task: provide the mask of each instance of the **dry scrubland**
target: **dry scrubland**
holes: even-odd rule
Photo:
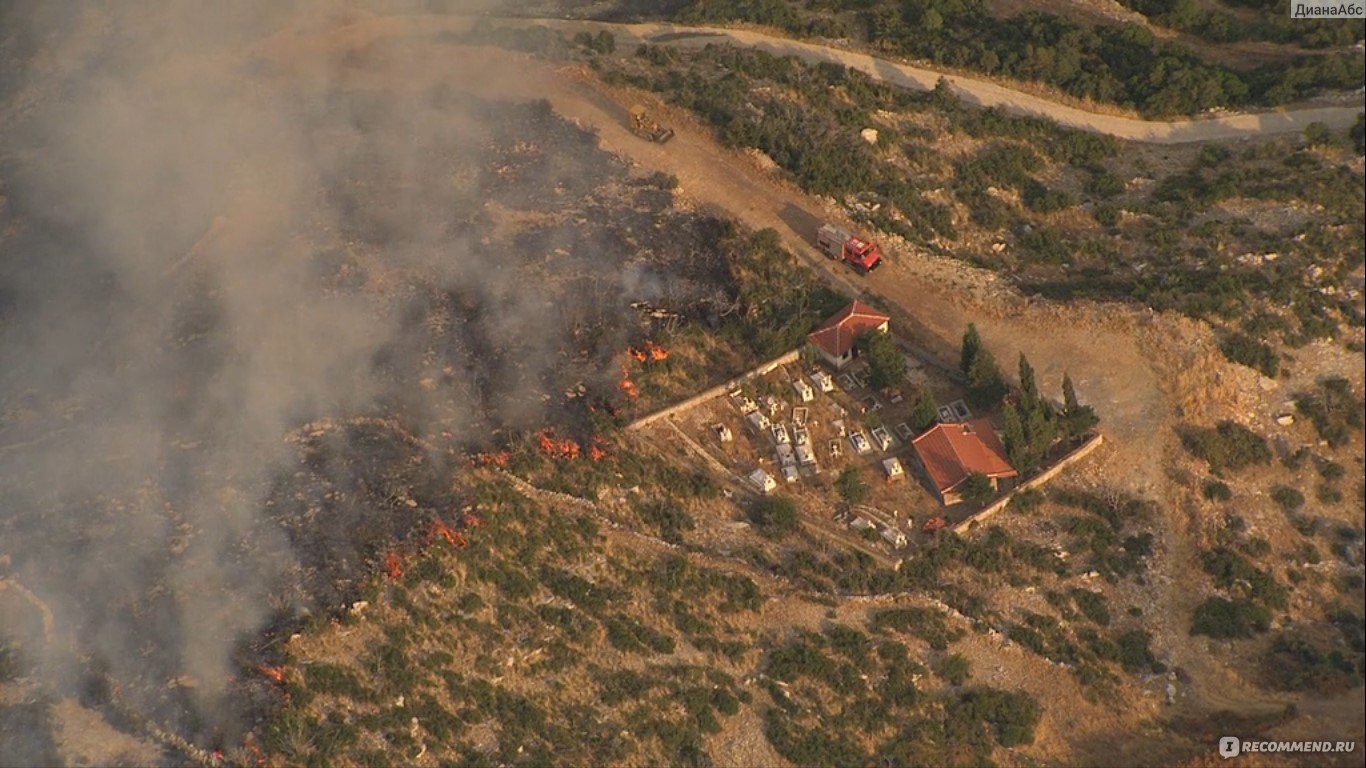
[[[1361,298],[1349,275],[1362,264],[1360,139],[1330,135],[1182,149],[1143,149],[966,108],[949,98],[895,93],[856,75],[735,50],[608,52],[607,40],[513,33],[498,42],[558,59],[558,75],[534,59],[469,45],[459,27],[410,42],[400,21],[354,16],[333,27],[305,29],[265,71],[306,73],[310,56],[332,61],[347,77],[325,83],[335,114],[321,124],[383,137],[413,103],[438,125],[444,112],[480,138],[477,152],[448,155],[436,130],[417,165],[402,164],[360,141],[324,185],[339,230],[292,224],[304,290],[358,299],[400,329],[368,362],[383,385],[373,403],[293,425],[279,471],[264,477],[258,536],[283,535],[296,565],[269,595],[270,622],[232,649],[232,691],[244,715],[229,728],[204,723],[175,664],[108,665],[97,648],[71,651],[75,685],[44,673],[54,649],[80,634],[64,612],[53,639],[17,588],[0,593],[4,614],[23,617],[0,649],[0,733],[23,762],[149,762],[175,741],[159,736],[158,721],[204,749],[170,755],[253,764],[782,764],[1179,763],[1206,760],[1221,733],[1360,740],[1363,639]],[[1009,372],[1021,350],[1034,360],[1047,393],[1071,370],[1109,440],[1093,460],[966,535],[918,536],[904,552],[852,537],[833,517],[859,493],[834,470],[762,501],[679,441],[668,424],[626,434],[623,423],[790,348],[847,296],[849,277],[804,252],[802,226],[823,217],[849,217],[886,235],[890,265],[864,282],[894,312],[893,328],[954,366],[965,321],[979,319],[985,344]],[[65,561],[34,556],[103,535],[116,546],[120,510],[145,486],[45,506],[45,518],[5,518],[7,584],[41,583]],[[500,62],[532,73],[487,101],[404,63],[410,53]],[[83,421],[54,432],[63,404],[6,397],[3,447],[78,437]],[[665,149],[641,144],[622,129],[620,104],[655,98],[679,137]],[[453,241],[509,274],[477,289],[413,253],[451,254]],[[189,287],[167,346],[195,350],[216,328]],[[860,502],[926,515],[935,507],[914,478]],[[160,615],[172,601],[156,579],[126,593],[132,615]],[[42,220],[11,195],[7,250]],[[651,341],[669,352],[665,360],[638,362],[627,352]],[[414,242],[404,204],[417,201],[428,234]],[[719,410],[681,422],[700,442]],[[377,88],[399,72],[417,97]],[[746,199],[731,197],[734,175],[754,186]],[[27,475],[3,479],[37,499]],[[880,130],[876,148],[858,137],[865,126]],[[529,306],[538,322],[506,327]],[[227,551],[247,558],[252,536]],[[95,746],[80,733],[111,733]]]

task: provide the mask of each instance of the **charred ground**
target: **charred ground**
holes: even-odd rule
[[[236,220],[154,213],[140,223],[166,235],[146,262],[131,268],[120,248],[80,228],[109,211],[54,208],[41,160],[10,155],[3,178],[5,356],[18,362],[3,374],[5,418],[0,434],[4,575],[33,588],[56,613],[55,634],[46,636],[27,605],[6,603],[5,660],[9,679],[43,680],[31,693],[43,701],[76,695],[121,730],[142,736],[157,723],[202,745],[240,742],[238,731],[281,700],[256,667],[273,659],[277,642],[310,615],[324,616],[354,599],[359,583],[393,554],[462,527],[464,456],[523,445],[543,428],[584,444],[615,427],[634,404],[621,387],[626,348],[680,327],[723,324],[742,291],[732,223],[675,206],[672,179],[641,175],[597,147],[593,135],[554,115],[543,101],[508,105],[436,88],[417,97],[341,89],[295,114],[317,170],[286,215],[285,245],[231,239]],[[255,345],[280,332],[295,337],[304,356],[343,340],[344,356],[325,352],[318,373],[339,380],[298,393],[272,391],[271,370],[250,374]],[[232,646],[229,679],[217,681],[186,633],[198,622]],[[45,710],[28,700],[8,709],[6,732],[51,733],[25,724]],[[267,264],[279,281],[242,287],[240,260]],[[243,319],[241,300],[275,302],[264,321]],[[348,325],[369,317],[379,329],[347,345]],[[269,425],[254,422],[262,397],[271,403]],[[741,345],[727,358],[739,365],[757,353]],[[6,755],[26,753],[7,734]],[[223,694],[206,700],[204,690],[227,684]],[[56,330],[35,325],[60,317]]]

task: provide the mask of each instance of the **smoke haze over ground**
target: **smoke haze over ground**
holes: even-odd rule
[[[489,89],[524,76],[501,63],[431,64],[397,43],[309,47],[303,37],[368,17],[265,3],[22,4],[4,12],[0,62],[0,577],[11,577],[52,611],[52,636],[45,638],[34,602],[0,591],[0,622],[23,665],[59,695],[86,694],[104,672],[133,708],[195,738],[241,726],[228,704],[239,646],[292,606],[335,608],[345,578],[373,553],[345,535],[360,528],[387,536],[454,501],[452,450],[564,418],[563,390],[585,380],[592,392],[615,393],[614,357],[632,333],[629,301],[703,297],[716,275],[660,272],[657,263],[683,262],[715,223],[668,212],[667,189],[631,180],[583,135],[534,103],[496,105],[461,93],[468,82]],[[644,231],[669,242],[649,263],[635,258]],[[374,497],[414,501],[408,519],[375,508]],[[559,144],[540,148],[519,140],[519,130]],[[628,203],[620,212],[606,196],[613,190]],[[335,428],[359,417],[370,426]]]

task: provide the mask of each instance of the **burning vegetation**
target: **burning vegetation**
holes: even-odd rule
[[[60,667],[48,680],[59,697],[74,683],[86,704],[139,738],[157,728],[221,750],[241,745],[251,722],[285,703],[278,642],[302,624],[350,606],[371,573],[402,581],[429,546],[465,548],[480,520],[467,507],[463,476],[473,468],[509,468],[529,442],[555,461],[604,460],[611,453],[607,437],[640,389],[611,375],[632,340],[651,337],[666,323],[701,322],[732,294],[717,219],[675,209],[666,179],[632,177],[626,165],[597,149],[595,137],[554,116],[545,103],[500,104],[437,88],[418,97],[340,90],[301,106],[294,129],[316,145],[348,125],[344,144],[297,159],[315,170],[317,184],[284,201],[286,230],[266,234],[290,245],[263,262],[238,260],[233,232],[244,220],[216,209],[178,212],[198,229],[146,220],[147,211],[116,211],[167,242],[187,244],[164,264],[145,264],[144,250],[110,263],[99,248],[67,245],[60,235],[74,224],[45,215],[52,191],[0,177],[6,192],[0,296],[52,295],[55,308],[8,304],[0,352],[34,364],[3,381],[2,405],[23,418],[0,423],[0,443],[11,449],[0,475],[0,531],[17,580],[57,607],[57,633],[80,649],[42,666],[55,644],[36,639],[12,656],[9,625],[0,637],[7,656],[25,676]],[[50,311],[102,346],[95,355],[42,355],[11,329],[41,327]],[[668,353],[650,340],[633,348],[651,366]],[[62,392],[42,383],[57,370],[80,370]],[[162,159],[148,149],[147,162],[173,179],[179,156]],[[259,149],[244,139],[243,164]],[[179,189],[160,188],[157,196],[176,199]],[[413,137],[414,114],[427,129]]]

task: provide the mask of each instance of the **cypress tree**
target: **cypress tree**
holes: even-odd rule
[[[1092,406],[1079,405],[1070,376],[1065,374],[1063,382],[1064,409],[1062,418],[1064,430],[1069,437],[1076,437],[1084,434],[1092,429],[1100,422]]]
[[[1032,408],[1034,401],[1040,399],[1036,384],[1034,371],[1023,352],[1021,351],[1018,364],[1019,370],[1020,384],[1024,402]]]
[[[967,373],[968,398],[977,410],[985,410],[995,407],[1008,392],[1008,388],[999,368],[990,352],[980,349],[974,356]]]
[[[982,342],[974,323],[970,323],[963,338],[960,359],[960,369],[965,375],[969,373],[982,348]]]
[[[1026,440],[1022,420],[1017,406],[1013,403],[1008,403],[1004,410],[1004,420],[1002,434],[1003,443],[1008,457],[1017,470],[1023,471],[1023,465],[1025,460]]]

